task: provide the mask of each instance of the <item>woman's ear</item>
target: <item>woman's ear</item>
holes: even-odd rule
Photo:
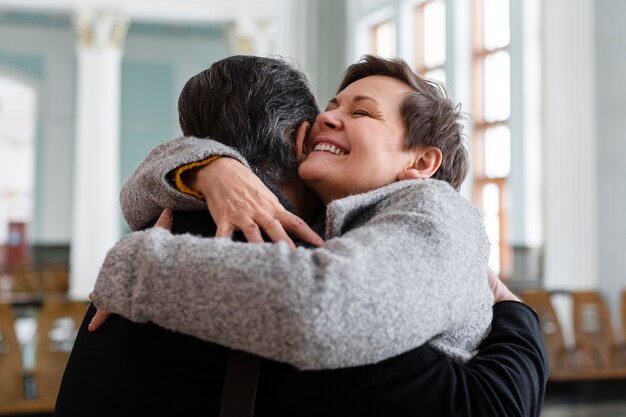
[[[428,147],[419,150],[412,164],[408,166],[401,172],[397,175],[397,180],[428,178],[434,175],[441,165],[442,161],[442,153],[440,149],[436,147]]]
[[[305,159],[308,153],[306,149],[305,150],[306,141],[310,127],[310,123],[304,120],[298,128],[296,135],[295,145],[296,149],[296,160],[300,163]]]

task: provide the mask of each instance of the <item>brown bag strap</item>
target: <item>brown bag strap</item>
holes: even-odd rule
[[[260,363],[258,357],[244,352],[230,349],[229,353],[221,402],[220,412],[219,417],[253,417]]]

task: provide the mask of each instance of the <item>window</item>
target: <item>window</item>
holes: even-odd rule
[[[465,131],[471,143],[472,172],[467,178],[461,192],[483,210],[489,230],[489,236],[492,246],[490,264],[502,277],[518,280],[538,280],[543,273],[541,248],[543,244],[541,168],[541,129],[540,0],[513,1],[509,0],[470,0],[466,1],[426,0],[347,0],[348,14],[355,23],[348,22],[348,33],[354,32],[354,36],[348,36],[348,62],[354,62],[366,53],[381,52],[381,46],[385,44],[422,76],[443,82],[452,100],[461,105],[464,112],[471,112]]]
[[[371,29],[371,50],[373,54],[388,58],[395,57],[397,53],[396,48],[396,26],[393,20],[387,20],[373,26]]]
[[[434,79],[445,84],[446,80],[445,64],[446,62],[446,6],[444,0],[428,0],[419,4],[415,8],[415,44],[416,48],[415,53],[416,61],[415,68],[416,72],[426,78]]]
[[[16,238],[15,234],[9,235],[9,223],[22,223],[27,224],[31,222],[33,209],[34,159],[34,142],[36,122],[36,91],[30,86],[0,75],[0,202],[0,246],[13,242]]]
[[[472,115],[474,126],[472,142],[473,188],[473,197],[476,204],[482,208],[488,233],[492,246],[490,265],[494,271],[504,277],[511,277],[511,251],[508,241],[508,222],[506,202],[508,189],[508,180],[511,170],[511,134],[509,123],[511,112],[511,103],[510,56],[509,51],[510,35],[509,0],[473,0],[473,67],[472,94],[473,98]]]

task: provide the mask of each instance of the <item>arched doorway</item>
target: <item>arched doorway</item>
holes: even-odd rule
[[[28,225],[32,223],[34,206],[35,150],[37,99],[37,90],[33,85],[0,72],[0,249],[0,263],[9,264],[23,261],[26,254],[26,240]]]

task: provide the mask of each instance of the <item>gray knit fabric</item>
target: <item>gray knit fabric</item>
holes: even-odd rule
[[[216,141],[191,137],[182,137],[177,139],[162,143],[151,151],[146,158],[137,168],[129,178],[122,188],[120,196],[120,203],[124,217],[131,230],[138,230],[160,215],[164,208],[170,208],[178,210],[191,210],[208,209],[204,202],[186,194],[179,192],[176,188],[171,186],[167,176],[170,172],[183,165],[202,160],[215,155],[228,156],[236,159],[248,167],[244,158],[235,150]]]
[[[290,250],[285,243],[252,244],[182,235],[175,236],[161,229],[130,233],[108,253],[96,284],[95,303],[99,307],[139,322],[151,321],[167,328],[307,369],[333,368],[370,364],[399,354],[426,343],[456,359],[468,360],[487,331],[491,320],[493,297],[487,283],[486,268],[489,246],[481,217],[477,209],[444,182],[430,179],[398,182],[371,192],[334,201],[327,208],[326,244],[323,248]],[[203,139],[201,153],[191,145],[183,152],[200,153],[189,158],[178,155],[175,163],[163,162],[147,174],[162,178],[166,172],[185,162],[204,158],[212,153]],[[156,188],[167,186],[170,197],[152,197],[149,203],[153,217],[172,201],[161,202],[172,198],[170,185],[158,184]],[[133,210],[145,210],[145,198],[135,191],[135,204],[144,205]],[[151,195],[159,195],[156,189],[150,188]]]

